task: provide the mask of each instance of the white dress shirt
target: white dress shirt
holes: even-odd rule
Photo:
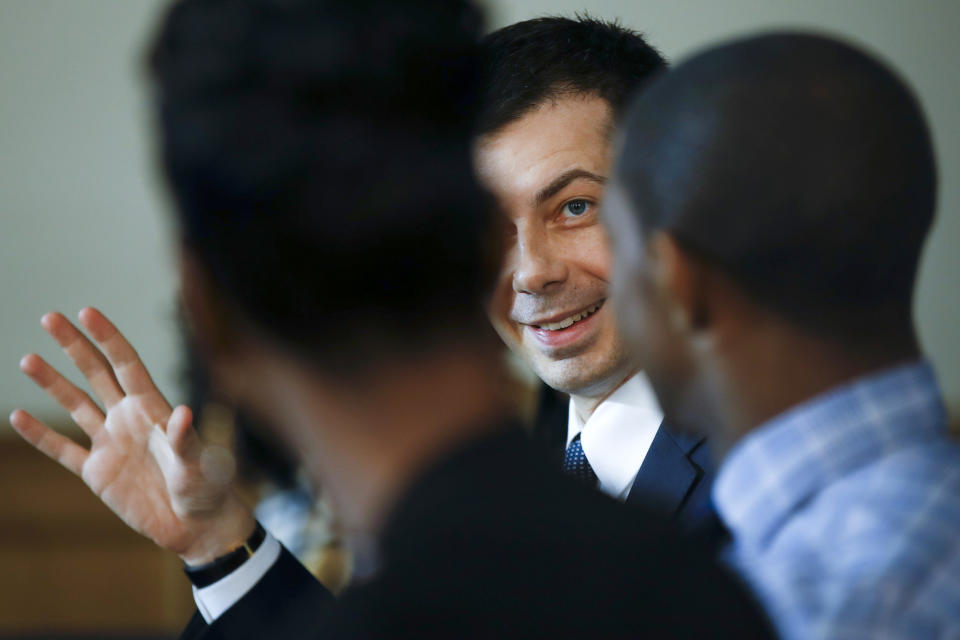
[[[252,589],[276,562],[279,557],[281,549],[280,543],[268,532],[263,542],[250,558],[234,571],[216,582],[203,588],[193,588],[194,598],[201,616],[209,624],[218,618]]]
[[[579,433],[584,454],[598,478],[600,490],[616,499],[625,500],[663,420],[663,414],[647,377],[641,372],[630,378],[597,406],[585,422],[580,419],[572,397],[569,407],[567,446]]]

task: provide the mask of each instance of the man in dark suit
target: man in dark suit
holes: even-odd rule
[[[22,369],[63,405],[90,436],[90,448],[77,445],[20,410],[10,420],[19,434],[79,475],[126,523],[184,559],[200,610],[184,634],[187,638],[487,637],[763,637],[766,625],[738,584],[711,561],[709,550],[686,543],[651,512],[633,512],[549,470],[508,415],[500,357],[480,303],[487,284],[487,200],[474,179],[471,154],[478,14],[470,3],[444,0],[318,2],[310,0],[181,0],[168,12],[151,53],[163,165],[177,210],[183,303],[217,393],[263,419],[331,500],[366,571],[337,602],[261,529],[229,488],[232,461],[223,450],[203,445],[192,428],[189,408],[167,405],[129,343],[103,315],[89,308],[79,316],[93,343],[58,313],[45,316],[42,323],[84,373],[103,408],[36,355],[24,358]]]
[[[716,529],[709,497],[713,465],[704,439],[682,436],[663,422],[663,414],[646,377],[626,351],[607,300],[610,263],[609,247],[596,213],[609,172],[612,131],[628,96],[666,67],[665,59],[638,34],[615,24],[587,18],[548,17],[521,22],[496,31],[483,40],[484,91],[475,157],[482,179],[495,197],[506,222],[505,260],[489,308],[490,319],[505,342],[550,387],[543,390],[534,433],[558,464],[611,496],[629,504],[655,504],[689,528]]]

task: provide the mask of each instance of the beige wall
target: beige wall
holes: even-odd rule
[[[17,405],[34,411],[50,420],[66,416],[17,370],[19,357],[33,349],[57,365],[69,368],[69,362],[39,326],[39,317],[46,311],[57,308],[73,318],[83,305],[99,305],[126,329],[163,386],[174,390],[178,364],[172,305],[174,289],[160,194],[152,169],[139,63],[141,51],[161,2],[140,0],[0,0],[0,269],[0,434],[12,433],[4,418]]]
[[[42,312],[56,308],[72,315],[84,304],[98,304],[127,331],[164,389],[178,398],[178,345],[173,317],[174,284],[161,194],[153,171],[138,59],[161,0],[0,0],[0,220],[0,416],[21,405],[51,419],[63,414],[17,371],[18,357],[33,349],[66,369],[69,364],[36,324]],[[806,0],[791,3],[755,0],[502,0],[490,3],[493,27],[544,13],[570,13],[587,8],[597,16],[620,19],[643,32],[672,60],[714,40],[760,28],[792,26],[819,28],[845,34],[883,54],[913,81],[931,116],[940,154],[942,186],[939,220],[924,260],[917,311],[923,342],[933,358],[953,407],[960,407],[960,296],[956,293],[960,266],[960,192],[951,177],[960,169],[960,84],[955,79],[956,40],[960,32],[960,1]]]

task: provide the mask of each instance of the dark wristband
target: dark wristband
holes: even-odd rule
[[[205,564],[196,566],[185,565],[184,570],[191,583],[198,588],[209,586],[233,572],[246,562],[259,548],[265,539],[266,533],[258,521],[254,531],[242,546]]]

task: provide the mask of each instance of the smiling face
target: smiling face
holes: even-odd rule
[[[631,369],[616,326],[612,308],[607,303],[611,259],[606,235],[597,215],[610,164],[610,134],[612,114],[609,104],[599,97],[568,96],[542,104],[527,115],[478,141],[476,155],[480,178],[493,193],[506,219],[505,261],[488,309],[491,321],[508,346],[526,360],[545,383],[564,392],[590,397],[605,396],[630,375]]]

